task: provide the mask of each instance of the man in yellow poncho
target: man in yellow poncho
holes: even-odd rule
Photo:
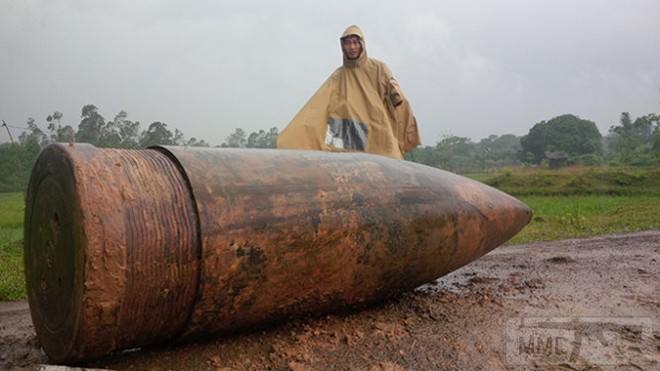
[[[401,159],[405,153],[420,144],[418,129],[410,105],[388,67],[383,62],[367,57],[364,36],[361,30],[356,26],[349,26],[340,38],[343,55],[343,65],[336,70],[311,98],[278,137],[277,148],[337,151],[362,151]]]

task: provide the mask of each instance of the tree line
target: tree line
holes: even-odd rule
[[[550,153],[562,152],[571,163],[586,165],[623,165],[646,166],[660,163],[660,114],[650,113],[633,119],[628,112],[622,112],[618,123],[612,125],[604,137],[593,122],[568,113],[533,125],[525,136],[517,136],[512,134],[492,135],[475,142],[469,138],[450,135],[443,136],[434,145],[419,147],[406,154],[408,160],[460,173],[486,171],[507,166],[544,166]],[[44,122],[38,124],[32,117],[28,119],[15,143],[0,143],[0,192],[13,192],[25,189],[31,168],[41,148],[50,143],[59,142],[83,142],[106,148],[144,148],[154,145],[173,145],[203,147],[212,146],[205,139],[187,138],[178,128],[170,129],[166,123],[155,121],[142,130],[140,122],[129,119],[127,113],[123,110],[107,121],[99,112],[97,107],[91,104],[82,107],[80,121],[76,128],[63,122],[63,114],[57,111],[47,116]],[[261,148],[275,148],[278,130],[275,126],[267,130],[260,130],[249,133],[238,127],[216,147]]]
[[[205,140],[194,137],[187,138],[179,128],[170,129],[166,123],[159,121],[154,121],[143,130],[140,122],[129,119],[126,111],[121,110],[111,119],[104,118],[94,104],[82,106],[80,120],[76,128],[64,122],[62,112],[56,111],[46,117],[44,121],[39,123],[33,118],[28,118],[24,126],[6,125],[0,129],[13,131],[20,130],[20,134],[16,136],[16,143],[0,143],[0,192],[12,192],[24,190],[27,184],[32,166],[42,148],[51,143],[61,142],[65,143],[78,142],[89,143],[101,148],[119,148],[132,149],[145,148],[155,145],[172,145],[198,147],[208,147],[212,145]],[[260,130],[248,133],[237,127],[223,142],[215,147],[275,148],[278,130],[275,126],[267,130]]]
[[[169,129],[167,124],[159,121],[152,122],[146,129],[142,131],[140,122],[130,120],[126,111],[121,110],[112,120],[106,120],[99,112],[97,106],[89,104],[82,107],[80,120],[77,130],[70,125],[62,123],[63,114],[57,111],[47,116],[41,126],[36,123],[35,119],[29,117],[23,131],[18,137],[19,144],[24,145],[31,143],[43,147],[49,143],[62,142],[78,142],[89,143],[101,148],[126,148],[130,149],[145,148],[155,145],[170,145],[204,147],[212,146],[203,139],[198,139],[194,137],[187,139],[182,131],[177,128]],[[222,143],[216,147],[274,148],[278,132],[278,128],[274,127],[267,131],[261,130],[248,134],[242,129],[238,128]],[[40,129],[45,126],[45,130]]]
[[[607,135],[602,136],[595,123],[571,114],[562,115],[533,125],[527,134],[519,137],[511,134],[498,136],[494,134],[474,143],[470,138],[454,136],[444,136],[433,146],[418,147],[406,155],[406,159],[460,173],[485,171],[506,166],[544,166],[550,153],[562,153],[569,163],[591,166],[600,165],[621,165],[648,166],[660,163],[660,114],[652,113],[633,119],[628,112],[623,112],[618,122],[610,127]]]

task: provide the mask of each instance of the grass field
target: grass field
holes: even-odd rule
[[[13,300],[25,298],[25,293],[23,273],[22,250],[24,202],[22,193],[0,193],[0,300]]]
[[[649,196],[660,196],[660,166],[652,167],[589,167],[573,166],[554,170],[543,168],[517,168],[503,169],[490,173],[481,173],[465,174],[466,176],[485,183],[515,196],[562,196],[585,195],[626,196],[644,195]]]
[[[660,228],[660,168],[593,168],[574,167],[560,170],[534,169],[505,169],[492,173],[470,174],[468,176],[501,189],[518,197],[534,210],[533,221],[507,244],[516,244],[537,241],[593,236],[603,234],[629,232]],[[25,298],[22,254],[23,195],[19,193],[0,194],[0,300],[15,300]]]
[[[586,237],[614,233],[639,231],[660,228],[660,196],[640,196],[522,196],[518,198],[532,208],[534,215],[531,223],[521,232],[512,239],[508,244],[517,244],[537,241],[562,239],[580,237]]]
[[[514,244],[538,241],[591,236],[613,233],[628,232],[660,228],[660,167],[584,167],[574,166],[555,170],[544,168],[521,168],[503,169],[490,173],[465,174],[467,176],[485,183],[518,197],[533,209],[534,215],[532,222],[508,243]]]

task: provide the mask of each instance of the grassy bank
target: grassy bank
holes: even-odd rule
[[[22,193],[0,193],[0,300],[13,300],[25,298],[25,293],[22,256],[23,256],[22,244],[23,232],[23,210],[24,206]]]
[[[524,168],[504,169],[491,173],[485,173],[465,174],[467,176],[485,183],[515,196],[563,196],[586,195],[623,196],[635,196],[639,195],[660,196],[660,167],[643,168],[639,167],[580,167],[576,166],[553,170],[545,168]]]
[[[492,173],[470,174],[469,176],[517,196],[534,210],[534,219],[525,229],[511,240],[508,244],[591,236],[613,233],[621,233],[660,228],[660,168],[584,168],[577,167],[559,170],[535,169],[507,169]],[[22,256],[23,195],[19,193],[0,194],[0,300],[12,300],[25,298]]]
[[[465,174],[467,176],[485,183],[515,196],[529,205],[534,210],[534,218],[526,228],[508,243],[513,244],[539,241],[592,236],[613,233],[621,233],[660,228],[660,167],[581,167],[577,166],[553,170],[545,168],[520,168],[504,169],[489,173]]]
[[[533,209],[534,217],[531,223],[508,243],[512,244],[539,241],[592,236],[613,233],[621,233],[660,228],[660,167],[643,168],[627,167],[569,167],[555,170],[543,168],[524,168],[504,169],[491,173],[466,174],[468,176],[518,197]]]
[[[520,199],[532,208],[534,216],[529,225],[507,244],[517,244],[538,241],[594,236],[605,234],[630,232],[654,229],[660,229],[660,196],[599,196],[521,196]]]

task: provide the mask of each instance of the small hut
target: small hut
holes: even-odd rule
[[[544,153],[547,160],[548,158],[549,168],[551,169],[555,169],[563,167],[568,166],[569,162],[567,153],[563,151],[548,151]]]

